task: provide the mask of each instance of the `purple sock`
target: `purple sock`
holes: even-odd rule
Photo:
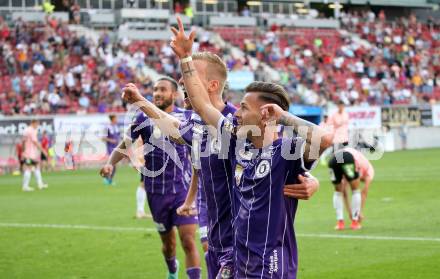
[[[197,267],[192,267],[194,268],[188,268],[186,271],[189,279],[200,279],[201,277],[201,269]]]
[[[177,270],[177,266],[176,259],[177,258],[173,257],[169,259],[165,259],[166,261],[166,262],[168,269],[169,273],[173,273],[172,274],[176,272]]]

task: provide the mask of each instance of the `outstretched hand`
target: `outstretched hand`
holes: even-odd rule
[[[136,103],[136,102],[144,100],[144,98],[140,93],[137,87],[133,83],[129,83],[125,85],[125,86],[122,90],[122,96],[121,96],[124,101],[130,104]]]
[[[177,15],[178,31],[176,28],[172,27],[171,26],[171,30],[174,35],[170,43],[170,46],[173,50],[176,55],[181,59],[192,55],[192,49],[194,40],[196,36],[196,31],[192,30],[188,37],[185,33],[183,24],[181,18]]]

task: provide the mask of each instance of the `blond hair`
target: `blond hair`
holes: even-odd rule
[[[222,92],[226,83],[227,77],[227,69],[226,65],[221,58],[217,55],[213,53],[209,52],[200,52],[192,55],[192,59],[195,60],[200,60],[204,61],[208,64],[206,68],[206,75],[208,80],[212,80],[215,79],[219,81],[221,85],[221,89],[220,91]]]

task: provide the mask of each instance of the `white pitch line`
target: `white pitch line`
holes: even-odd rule
[[[299,233],[295,235],[299,237],[321,238],[325,238],[346,239],[350,239],[373,240],[380,240],[403,241],[423,241],[436,242],[440,242],[440,238],[420,237],[403,237],[385,236],[381,236],[361,235],[357,235],[335,234],[307,234]]]
[[[147,227],[146,228],[132,227],[121,227],[105,226],[83,225],[55,224],[40,224],[18,223],[0,223],[0,227],[11,228],[41,228],[56,229],[79,230],[94,230],[116,232],[156,232],[156,229]],[[349,239],[371,240],[394,241],[417,241],[440,242],[440,238],[424,237],[405,237],[383,236],[359,235],[335,234],[315,234],[299,233],[295,235],[298,237],[317,238]]]
[[[44,228],[57,229],[80,230],[98,230],[102,231],[121,232],[138,232],[136,231],[145,232],[155,232],[157,229],[149,228],[125,227],[114,227],[104,226],[84,225],[80,225],[58,224],[39,224],[17,223],[0,223],[0,227],[15,228]]]

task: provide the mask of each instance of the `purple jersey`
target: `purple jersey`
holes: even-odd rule
[[[242,153],[236,137],[232,133],[234,126],[228,119],[224,118],[219,121],[218,131],[222,131],[222,144],[228,144],[228,139],[231,146],[236,146],[238,152],[230,151],[230,157],[240,154],[237,158],[237,185],[234,189],[240,199],[238,211],[234,225],[235,235],[235,278],[296,278],[297,264],[297,249],[294,228],[293,224],[297,207],[297,200],[284,197],[283,191],[284,185],[297,182],[297,176],[304,173],[309,165],[305,166],[302,157],[302,150],[304,142],[303,138],[286,139],[288,138],[278,139],[269,146],[262,149],[245,150],[243,145]],[[224,135],[229,133],[229,137]]]
[[[107,139],[115,141],[115,143],[107,142],[109,141],[106,142],[107,148],[107,153],[110,155],[114,149],[118,144],[120,140],[120,132],[119,128],[117,124],[111,124],[106,127],[107,132],[107,136],[106,137]]]
[[[196,169],[200,169],[199,174],[200,179],[206,198],[207,209],[209,225],[208,228],[208,237],[209,247],[210,251],[225,252],[233,250],[233,190],[235,183],[233,172],[234,167],[233,162],[226,158],[219,158],[219,152],[216,137],[211,137],[205,124],[197,114],[193,113],[190,119],[181,125],[180,129],[182,136],[186,143],[192,147],[192,156],[193,164]],[[227,104],[222,112],[223,115],[231,119],[236,110],[234,106]]]
[[[198,183],[197,204],[197,208],[199,223],[199,229],[201,243],[202,242],[208,241],[208,227],[209,223],[207,214],[207,210],[206,195],[204,188],[203,188],[199,176]]]
[[[189,184],[191,173],[191,166],[189,158],[189,150],[186,146],[177,144],[170,140],[162,134],[161,130],[143,112],[136,117],[130,128],[130,135],[133,141],[140,137],[142,138],[144,145],[145,170],[143,169],[145,190],[149,193],[161,194],[164,195],[169,194],[186,193]],[[170,114],[183,121],[190,117],[191,112],[176,107]]]

